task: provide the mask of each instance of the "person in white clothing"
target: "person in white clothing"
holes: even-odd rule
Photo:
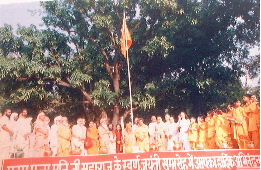
[[[85,119],[83,118],[78,118],[77,121],[77,125],[74,125],[72,128],[72,140],[71,138],[72,151],[79,151],[80,155],[87,155],[87,152],[84,147],[84,142],[86,138],[86,134]]]
[[[166,149],[166,140],[164,130],[165,132],[165,125],[160,116],[158,116],[157,119],[157,124],[155,133],[156,143],[156,150],[159,151],[165,151]]]
[[[186,112],[181,112],[179,116],[178,124],[180,129],[178,130],[180,130],[179,135],[179,139],[182,144],[182,149],[185,150],[189,150],[191,149],[189,139],[188,132],[190,125],[190,121],[186,114],[184,113]]]
[[[155,135],[156,132],[157,120],[156,116],[152,116],[151,119],[151,124],[150,122],[148,128],[149,126],[150,145],[150,149],[154,151],[155,151],[156,147],[156,135],[155,137],[156,133]]]
[[[173,117],[170,117],[169,122],[170,120],[168,127],[167,125],[167,129],[169,133],[169,137],[167,149],[169,151],[173,151],[174,146],[174,142],[178,142],[179,141],[178,137],[178,133],[179,127],[177,123],[175,123],[175,121]]]
[[[11,140],[12,135],[13,137],[14,132],[11,130],[10,125],[10,119],[9,119],[12,112],[11,109],[5,109],[5,110],[2,117],[0,119],[0,151],[0,160],[9,158],[10,154]]]
[[[50,134],[50,147],[52,151],[52,156],[57,156],[58,150],[58,128],[61,123],[62,119],[62,116],[58,116],[54,118],[54,123],[51,127]]]
[[[30,117],[28,117],[28,111],[25,107],[19,115],[19,117],[17,121],[17,132],[15,145],[18,150],[22,150],[24,154],[24,157],[29,157],[30,153],[29,152],[29,136],[31,135],[32,127],[32,118]]]
[[[17,127],[18,113],[12,113],[10,117],[10,121],[9,124],[10,130],[12,130],[14,134],[13,135],[11,138],[11,146],[10,151],[11,157],[15,157],[16,152],[15,141],[16,143],[17,133]]]

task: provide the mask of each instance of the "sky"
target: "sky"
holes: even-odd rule
[[[0,0],[0,27],[4,26],[4,24],[8,24],[12,25],[14,29],[16,29],[18,24],[22,25],[23,26],[29,26],[32,24],[36,25],[39,28],[44,28],[42,20],[41,21],[42,15],[42,9],[40,6],[40,1],[38,0]],[[245,84],[247,79],[247,86],[253,87],[258,86],[258,83],[260,79],[260,76],[254,79],[251,79],[246,76],[245,76],[241,78],[242,83]],[[260,53],[257,48],[255,48],[249,52],[252,54],[256,54]],[[43,1],[49,1],[47,0],[40,0]]]

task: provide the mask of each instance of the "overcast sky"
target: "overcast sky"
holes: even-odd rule
[[[41,8],[39,0],[0,0],[0,27],[1,27],[5,24],[9,24],[13,26],[16,30],[17,25],[19,24],[23,26],[29,26],[32,24],[36,25],[39,28],[44,28],[42,20],[41,21],[42,15],[42,8]],[[258,85],[258,81],[260,77],[253,79],[248,79],[248,86],[256,86]],[[254,54],[259,53],[258,49],[256,48],[253,50],[251,50],[251,53]],[[241,78],[243,84],[245,84],[246,78],[245,76]]]
[[[9,3],[9,4],[4,3],[3,4],[4,0],[0,0],[0,26],[2,26],[5,24],[9,24],[15,27],[17,26],[17,24],[23,25],[25,26],[29,26],[32,24],[39,26],[42,24],[41,16],[41,10],[40,3],[39,1],[33,2],[13,3]]]

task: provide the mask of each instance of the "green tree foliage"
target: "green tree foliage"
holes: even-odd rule
[[[134,109],[140,112],[162,111],[167,108],[173,111],[186,109],[193,114],[198,114],[231,101],[236,98],[241,97],[243,90],[239,79],[243,74],[242,68],[250,59],[248,50],[259,43],[259,1],[250,1],[212,0],[208,1],[186,0],[169,1],[165,0],[144,0],[140,1],[132,0],[119,1],[103,0],[94,1],[90,0],[65,0],[46,2],[42,3],[45,13],[43,20],[47,28],[46,30],[39,30],[33,25],[27,28],[20,26],[15,33],[9,25],[0,28],[0,79],[2,83],[1,90],[5,99],[11,104],[22,105],[26,104],[37,110],[45,108],[57,113],[66,113],[73,116],[80,113],[84,114],[90,119],[97,118],[105,111],[114,123],[122,116],[126,116],[129,112],[129,95],[126,60],[120,52],[120,36],[123,13],[125,9],[127,17],[127,23],[132,33],[133,45],[129,52],[131,63],[131,68],[134,104]]]

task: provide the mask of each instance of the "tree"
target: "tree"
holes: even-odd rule
[[[76,107],[87,116],[94,118],[105,112],[116,123],[120,116],[126,116],[129,112],[129,106],[126,62],[120,51],[120,30],[124,9],[127,16],[127,23],[132,33],[134,44],[130,52],[134,106],[137,111],[150,111],[154,107],[161,112],[167,108],[173,111],[187,108],[189,112],[196,114],[203,113],[208,110],[230,101],[240,96],[243,90],[239,79],[242,74],[242,61],[249,58],[248,51],[250,47],[259,43],[259,13],[259,1],[246,1],[242,0],[235,2],[227,0],[220,1],[214,0],[208,1],[178,0],[174,1],[154,0],[135,1],[131,0],[121,1],[101,0],[97,1],[84,0],[42,2],[46,14],[43,20],[48,29],[39,31],[34,25],[28,28],[20,27],[15,35],[10,26],[1,27],[0,46],[1,52],[0,73],[1,81],[5,83],[4,91],[6,96],[10,94],[12,103],[29,103],[33,101],[42,103],[39,107],[55,106],[55,110],[63,109],[65,102],[71,109],[70,113]]]

